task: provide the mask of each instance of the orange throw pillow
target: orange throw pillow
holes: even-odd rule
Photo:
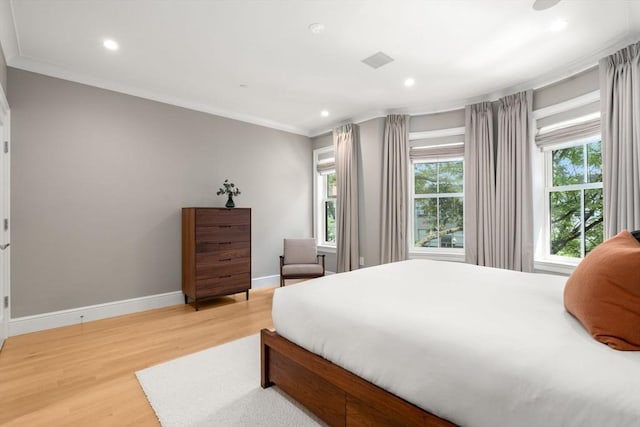
[[[640,243],[627,231],[624,231],[604,242],[591,251],[576,268],[567,281],[564,290],[564,304],[567,311],[577,318],[595,339],[617,350],[640,350]]]

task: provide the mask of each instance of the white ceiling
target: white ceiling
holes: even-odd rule
[[[76,0],[0,0],[0,37],[8,65],[20,68],[306,135],[317,135],[346,120],[357,121],[393,112],[422,113],[448,109],[522,89],[540,86],[594,65],[599,58],[640,38],[640,2],[633,0],[564,0],[546,11],[533,11],[533,0],[419,0],[143,0],[121,1]],[[395,61],[375,70],[360,61],[381,50]],[[121,46],[117,52],[106,51],[101,44],[105,38],[114,38]],[[563,32],[552,32],[547,29],[559,17],[569,24]],[[310,23],[323,23],[326,31],[314,36],[308,29]],[[417,83],[411,88],[404,87],[403,81],[412,76]],[[319,115],[324,108],[330,112],[329,118]]]

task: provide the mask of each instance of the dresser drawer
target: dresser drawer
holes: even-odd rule
[[[198,297],[202,297],[224,295],[245,291],[251,287],[251,278],[249,272],[230,275],[222,275],[221,277],[211,278],[202,278],[197,280],[197,293]]]
[[[249,257],[243,258],[222,258],[214,257],[197,263],[196,268],[196,274],[199,279],[218,278],[226,278],[227,276],[241,273],[250,272],[251,262]]]
[[[229,225],[249,225],[251,221],[250,209],[222,209],[218,208],[212,209],[206,209],[200,208],[196,210],[196,226]]]
[[[250,242],[250,225],[218,225],[216,226],[204,226],[196,228],[196,244],[207,242],[211,243],[236,242]]]
[[[204,254],[219,255],[227,257],[249,257],[251,252],[251,245],[249,241],[240,241],[234,242],[224,241],[222,242],[201,242],[196,244],[196,254]]]

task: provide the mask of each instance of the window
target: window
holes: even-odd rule
[[[415,160],[412,163],[413,203],[413,248],[429,248],[436,249],[447,248],[462,251],[464,246],[463,213],[464,196],[463,183],[463,162],[462,158]]]
[[[337,192],[334,153],[332,147],[325,147],[314,151],[314,169],[315,173],[314,192],[314,218],[316,239],[319,246],[324,246],[335,247],[336,243],[336,222]]]
[[[336,181],[336,176],[335,171],[332,171],[321,175],[323,191],[323,197],[322,202],[323,210],[322,229],[323,239],[322,243],[326,245],[336,245],[336,198],[337,194]]]
[[[603,197],[601,140],[599,136],[591,139],[562,144],[556,148],[552,147],[545,152],[545,187],[547,236],[546,243],[546,255],[550,257],[582,258],[603,240]]]

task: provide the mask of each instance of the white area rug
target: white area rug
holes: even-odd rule
[[[260,386],[260,344],[259,335],[257,334],[186,356],[137,372],[137,378],[163,427],[183,426],[321,426],[325,425],[281,392],[276,386],[263,390]]]

